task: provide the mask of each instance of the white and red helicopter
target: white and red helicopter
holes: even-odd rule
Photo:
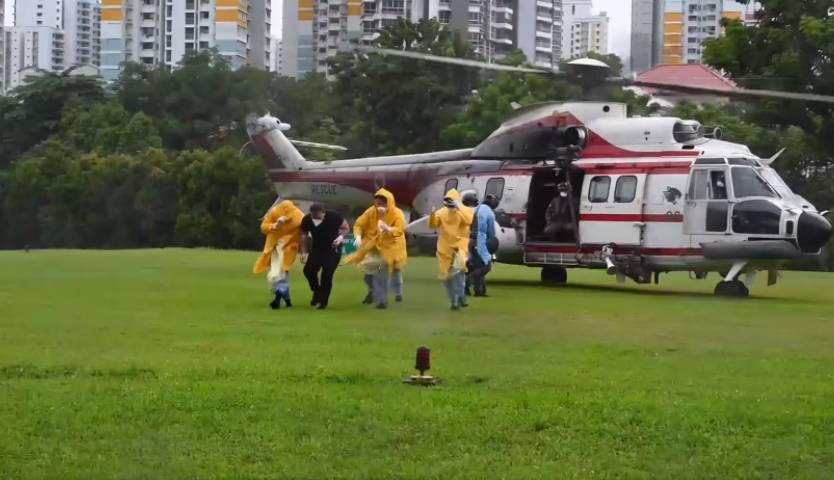
[[[628,118],[624,104],[594,101],[539,104],[519,109],[482,143],[474,148],[421,154],[316,162],[306,160],[283,133],[291,127],[271,116],[249,119],[247,130],[258,153],[262,157],[277,191],[285,198],[349,206],[367,206],[378,187],[388,188],[411,214],[410,233],[429,236],[425,217],[450,188],[476,191],[481,198],[491,193],[499,200],[497,212],[500,245],[496,261],[541,268],[542,282],[565,283],[568,268],[604,268],[621,282],[628,278],[640,283],[658,282],[660,273],[685,270],[701,280],[710,272],[719,272],[723,278],[715,288],[715,295],[745,297],[757,271],[767,271],[769,286],[777,281],[779,269],[799,259],[818,256],[831,237],[831,225],[814,207],[790,189],[771,165],[778,155],[763,159],[753,154],[746,146],[721,140],[720,129],[706,129],[695,121],[665,117]],[[453,63],[459,61],[408,52],[383,53]],[[735,95],[770,98],[780,93],[744,90]],[[834,102],[834,97],[788,94],[800,100]],[[597,77],[600,65],[584,59],[577,64],[594,68]]]

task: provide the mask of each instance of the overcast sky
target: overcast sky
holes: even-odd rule
[[[593,0],[596,11],[607,11],[610,18],[610,24],[609,47],[611,51],[624,58],[628,56],[630,42],[629,35],[631,2],[628,0]],[[273,19],[274,33],[280,35],[282,7],[282,0],[272,0],[273,4]],[[14,0],[6,0],[6,23],[8,24],[12,21],[11,14],[11,5]]]

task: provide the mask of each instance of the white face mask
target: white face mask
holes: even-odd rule
[[[312,218],[312,221],[315,226],[319,226],[323,221],[323,217],[322,219],[318,219]]]
[[[381,207],[377,207],[378,212],[381,214],[385,214],[387,211],[387,207],[385,207],[379,206]]]

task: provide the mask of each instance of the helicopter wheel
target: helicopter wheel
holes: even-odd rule
[[[552,285],[556,285],[565,284],[567,281],[567,270],[562,267],[543,267],[541,271],[541,279],[542,283]]]
[[[743,282],[736,280],[734,281],[723,281],[717,284],[714,292],[717,297],[737,298],[747,298],[749,295],[749,290]]]

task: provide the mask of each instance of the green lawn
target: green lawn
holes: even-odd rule
[[[579,478],[833,478],[834,469],[834,274],[788,273],[778,287],[755,286],[748,301],[712,298],[715,277],[704,283],[679,275],[665,276],[663,286],[619,286],[603,273],[571,271],[570,286],[555,289],[538,286],[536,270],[501,266],[492,274],[492,298],[478,300],[465,312],[450,312],[432,259],[414,259],[406,275],[406,303],[382,312],[359,305],[364,288],[356,268],[339,269],[331,311],[311,311],[300,272],[294,277],[294,309],[269,311],[265,280],[248,274],[256,253],[166,250],[115,252],[42,251],[0,253],[0,479],[205,478]],[[430,389],[401,385],[401,378],[411,373],[415,348],[423,343],[433,348],[434,373],[443,379],[442,386]]]

